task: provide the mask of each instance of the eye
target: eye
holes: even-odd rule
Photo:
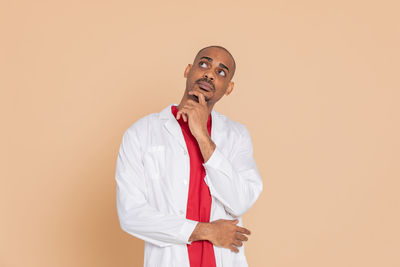
[[[199,64],[202,68],[206,68],[207,66],[208,65],[204,62],[200,62]]]
[[[224,76],[226,76],[226,74],[224,70],[220,70],[218,71],[219,75]]]

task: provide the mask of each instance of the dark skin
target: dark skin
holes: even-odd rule
[[[235,65],[231,56],[224,50],[220,48],[212,47],[204,50],[197,55],[193,63],[187,66],[183,75],[187,79],[185,92],[178,107],[177,119],[183,118],[184,122],[188,122],[191,133],[196,139],[199,145],[204,161],[206,163],[213,153],[216,146],[208,133],[207,126],[207,120],[215,104],[225,95],[229,95],[233,91],[234,82],[231,81],[235,70]],[[209,223],[199,222],[188,241],[207,240],[217,246],[227,248],[234,252],[238,252],[238,247],[242,246],[244,241],[249,240],[246,235],[250,235],[250,231],[243,227],[237,226],[238,220],[228,220],[220,219]]]

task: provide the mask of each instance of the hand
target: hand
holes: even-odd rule
[[[238,247],[243,246],[243,241],[247,241],[249,239],[246,235],[250,235],[250,231],[247,229],[236,225],[238,222],[238,220],[228,220],[220,219],[210,223],[212,227],[211,228],[210,235],[208,240],[215,245],[221,247],[227,248],[234,252],[239,252]]]
[[[194,137],[197,138],[201,137],[208,136],[207,123],[209,115],[209,111],[205,97],[202,93],[195,91],[190,91],[189,94],[191,95],[195,95],[199,98],[199,103],[193,100],[189,99],[186,102],[180,109],[177,114],[176,118],[178,121],[181,115],[185,122],[189,121],[189,128]]]

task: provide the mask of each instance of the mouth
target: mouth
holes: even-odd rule
[[[205,91],[208,92],[214,91],[214,89],[212,85],[211,85],[207,82],[203,81],[199,81],[198,83],[197,81],[197,84],[200,89]]]

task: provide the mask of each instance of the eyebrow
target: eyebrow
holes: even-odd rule
[[[209,62],[212,62],[213,60],[212,58],[205,56],[204,56],[199,59],[205,59]],[[229,68],[223,64],[221,63],[219,63],[219,65],[220,67],[225,69],[228,70],[229,73]]]

